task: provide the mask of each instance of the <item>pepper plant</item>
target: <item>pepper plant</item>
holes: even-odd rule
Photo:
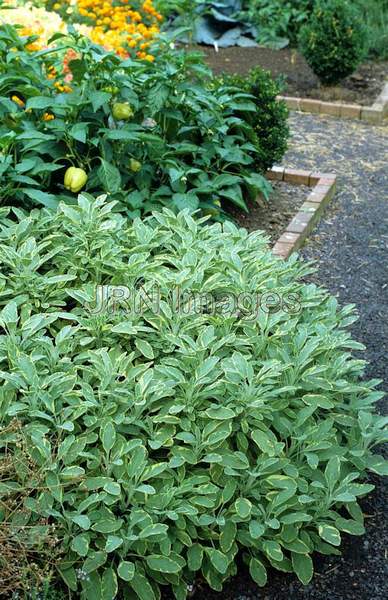
[[[25,206],[40,205],[55,207],[60,200],[73,204],[76,197],[64,188],[64,175],[69,167],[83,169],[87,176],[86,191],[98,193],[106,192],[119,203],[118,208],[131,217],[165,206],[176,209],[187,207],[193,210],[212,207],[220,198],[246,209],[244,197],[255,196],[260,192],[267,196],[271,187],[257,168],[255,158],[260,152],[260,142],[250,124],[238,115],[257,110],[249,94],[229,86],[221,86],[214,90],[203,84],[210,75],[199,56],[173,50],[167,42],[162,42],[154,63],[136,60],[124,60],[74,33],[73,37],[55,36],[55,48],[32,53],[24,49],[29,40],[19,38],[15,29],[4,25],[0,30],[0,51],[2,59],[0,78],[0,110],[2,121],[0,128],[0,194],[2,202]],[[58,93],[56,78],[48,78],[53,71],[59,73],[64,54],[69,55],[73,58],[67,63],[70,91]]]
[[[318,287],[300,281],[311,269],[297,260],[281,261],[273,256],[262,233],[249,234],[229,222],[208,226],[185,211],[177,215],[167,209],[130,224],[105,197],[97,199],[83,193],[74,207],[61,202],[58,211],[0,209],[0,472],[9,474],[0,484],[0,525],[14,539],[34,550],[32,539],[48,539],[52,545],[52,566],[75,598],[159,600],[162,589],[170,585],[177,600],[183,600],[199,575],[218,592],[236,571],[236,557],[239,551],[256,583],[266,585],[268,567],[295,573],[305,585],[313,578],[313,553],[338,554],[342,532],[358,535],[365,531],[359,500],[374,488],[366,479],[367,471],[386,475],[388,465],[374,450],[386,437],[386,419],[374,413],[374,404],[383,394],[375,388],[379,382],[363,380],[365,362],[350,354],[363,348],[346,331],[355,318],[352,307],[339,308],[336,300]],[[110,294],[98,294],[98,289],[110,289]]]

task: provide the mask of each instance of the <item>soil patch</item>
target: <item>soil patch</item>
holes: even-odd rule
[[[286,230],[287,226],[298,211],[299,207],[306,201],[308,196],[311,192],[311,188],[303,185],[293,185],[288,182],[271,182],[273,188],[273,192],[268,201],[263,200],[247,202],[249,213],[247,214],[236,207],[228,205],[226,211],[239,226],[244,227],[250,232],[259,230],[263,230],[270,238],[270,245],[273,246],[284,231]]]
[[[372,105],[383,88],[388,76],[388,62],[367,62],[361,65],[353,75],[347,78],[338,86],[321,86],[318,79],[314,74],[302,56],[294,49],[273,50],[260,47],[247,48],[235,47],[221,49],[217,52],[212,47],[198,46],[195,48],[204,53],[206,61],[217,75],[223,72],[245,74],[252,68],[258,66],[270,71],[274,77],[282,82],[284,95],[313,98],[324,101],[355,103],[368,106]]]

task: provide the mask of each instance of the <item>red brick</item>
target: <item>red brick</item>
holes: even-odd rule
[[[304,98],[300,100],[300,109],[305,112],[314,113],[319,113],[320,111],[322,102],[318,100],[306,99],[304,99]]]
[[[285,231],[281,236],[278,241],[287,244],[295,245],[299,239],[299,235],[298,234],[287,231]]]
[[[327,174],[322,174],[321,178],[319,180],[317,185],[328,185],[330,186],[335,184],[336,182],[336,176],[334,175]]]
[[[328,173],[320,172],[319,175],[319,179],[322,180],[330,180],[330,182],[332,182],[336,180],[336,175],[333,173]]]
[[[338,117],[340,116],[341,106],[342,105],[338,103],[326,102],[322,102],[321,105],[320,111],[321,113]]]
[[[284,181],[298,185],[309,185],[310,176],[311,172],[309,171],[293,169],[285,169],[284,176]]]
[[[382,106],[379,110],[375,108],[371,107],[364,107],[361,111],[361,120],[367,122],[371,124],[380,124],[382,121],[383,115]]]
[[[284,167],[274,166],[273,168],[268,171],[267,172],[266,176],[268,180],[277,181],[283,181],[284,177],[284,173],[285,171]]]
[[[300,103],[301,99],[298,97],[291,97],[287,96],[285,97],[281,96],[283,97],[279,97],[279,99],[283,100],[286,104],[289,109],[291,110],[295,110],[299,111],[300,109]]]
[[[383,118],[387,116],[388,114],[388,83],[385,83],[385,85],[381,93],[376,102],[377,103],[382,105]]]
[[[386,83],[382,91],[376,99],[371,108],[375,108],[380,110],[383,112],[383,116],[385,116],[388,110],[388,83]]]
[[[315,186],[319,181],[322,175],[320,172],[312,172],[310,175],[309,181],[309,185],[311,186]]]
[[[280,258],[285,259],[289,257],[292,252],[294,248],[292,244],[288,244],[278,241],[274,246],[272,250],[273,254],[274,254]]]
[[[310,186],[315,186],[318,184],[331,184],[336,181],[336,176],[334,173],[312,172],[310,176]]]
[[[313,226],[309,224],[312,220],[312,213],[298,212],[287,227],[287,232],[297,233],[299,234],[304,233],[310,231],[310,226]]]
[[[361,117],[361,108],[363,108],[359,105],[353,104],[343,104],[341,105],[340,116],[343,118],[360,119]]]
[[[310,202],[316,203],[320,203],[325,199],[327,191],[327,188],[318,190],[315,188],[319,187],[317,185],[309,195],[307,199]]]
[[[337,183],[333,182],[330,184],[318,184],[313,190],[319,193],[317,194],[321,193],[324,197],[324,201],[327,202],[332,199],[336,191],[336,184]]]
[[[304,202],[300,208],[300,212],[314,212],[319,208],[319,204],[316,202],[306,200],[308,201]]]

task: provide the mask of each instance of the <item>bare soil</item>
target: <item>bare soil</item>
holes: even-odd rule
[[[234,47],[219,49],[218,53],[212,47],[199,46],[195,48],[204,53],[206,61],[215,73],[245,74],[252,68],[258,66],[270,71],[274,78],[279,79],[283,87],[283,94],[291,96],[307,97],[327,101],[355,103],[368,106],[372,104],[382,90],[388,77],[388,62],[375,62],[369,61],[361,65],[353,75],[345,79],[337,86],[322,86],[302,56],[294,49],[271,50],[267,48],[257,47],[248,48]]]
[[[259,199],[248,203],[249,214],[245,213],[238,208],[229,204],[230,205],[222,207],[239,226],[244,227],[250,232],[259,230],[263,230],[269,237],[271,246],[273,246],[281,235],[286,229],[289,223],[298,211],[299,207],[305,202],[311,190],[308,186],[298,185],[294,185],[284,182],[271,182],[273,188],[273,192],[267,202],[265,199]]]

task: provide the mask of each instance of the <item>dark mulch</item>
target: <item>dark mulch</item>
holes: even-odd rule
[[[301,253],[303,258],[317,261],[318,272],[310,279],[327,288],[342,304],[355,303],[360,315],[358,323],[353,326],[353,337],[366,345],[365,357],[370,363],[365,376],[382,378],[388,388],[388,363],[386,359],[388,339],[388,205],[387,195],[388,173],[385,159],[388,131],[364,124],[307,115],[295,115],[291,117],[293,136],[290,149],[283,163],[289,167],[337,172],[339,189],[337,194],[307,245]],[[385,600],[388,596],[388,580],[387,559],[388,537],[386,518],[388,502],[387,489],[382,479],[371,477],[377,489],[363,501],[367,533],[363,538],[345,536],[342,548],[342,557],[314,557],[316,573],[311,583],[305,587],[293,576],[270,571],[268,585],[260,590],[251,580],[245,568],[241,564],[237,576],[225,586],[225,590],[218,595],[207,588],[198,589],[192,600],[303,600]],[[381,401],[379,408],[383,413],[388,405]]]
[[[366,105],[371,105],[380,93],[388,76],[388,62],[367,62],[359,67],[355,74],[347,78],[338,86],[328,87],[320,86],[319,81],[307,64],[305,60],[297,51],[292,49],[274,50],[260,47],[246,48],[235,47],[220,49],[217,53],[212,47],[197,47],[205,54],[206,60],[216,74],[221,72],[245,74],[253,67],[258,66],[270,71],[275,78],[279,77],[284,79],[285,86],[284,93],[288,95],[314,98],[326,101],[341,101]]]
[[[292,219],[311,191],[311,187],[300,185],[296,186],[283,182],[272,182],[273,191],[268,201],[258,199],[258,201],[252,201],[247,203],[249,213],[245,213],[233,206],[224,207],[228,213],[237,224],[245,228],[249,231],[263,230],[269,236],[271,245],[273,245],[285,230]]]

